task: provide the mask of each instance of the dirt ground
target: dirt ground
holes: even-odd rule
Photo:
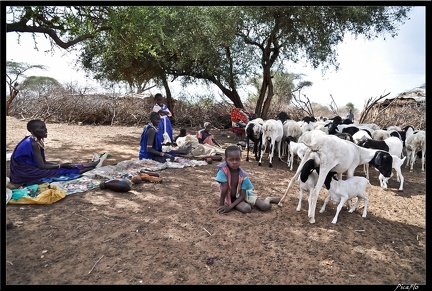
[[[219,198],[218,186],[214,179],[219,161],[208,165],[159,171],[164,183],[144,183],[136,185],[127,194],[98,189],[70,195],[50,205],[6,205],[6,214],[16,225],[6,232],[6,285],[60,284],[77,285],[82,284],[101,285],[118,284],[137,285],[144,284],[224,285],[228,284],[351,285],[392,285],[394,290],[426,284],[426,178],[418,162],[412,174],[405,167],[401,170],[405,178],[404,192],[397,192],[399,185],[394,176],[390,181],[388,192],[380,188],[376,170],[371,171],[371,186],[368,190],[369,202],[367,217],[362,219],[363,204],[352,214],[343,207],[336,225],[331,223],[337,207],[330,201],[324,213],[317,212],[323,203],[326,190],[322,190],[317,206],[316,224],[310,224],[307,215],[307,195],[303,199],[301,212],[296,211],[299,193],[298,184],[294,184],[281,208],[275,204],[269,212],[262,212],[256,209],[246,215],[236,211],[225,214],[216,214]],[[103,165],[112,165],[138,156],[141,127],[84,126],[47,123],[49,137],[45,140],[47,160],[67,162],[87,162],[95,153],[110,152],[110,156]],[[266,156],[261,167],[253,158],[246,162],[244,151],[242,167],[248,172],[255,187],[254,192],[264,198],[268,196],[282,196],[296,169],[289,171],[285,163],[275,160],[273,167],[269,168]],[[6,151],[12,151],[17,143],[27,134],[26,121],[6,117]],[[221,142],[235,142],[230,131],[222,131],[223,137],[214,129],[215,137]],[[362,175],[362,166],[355,174]]]

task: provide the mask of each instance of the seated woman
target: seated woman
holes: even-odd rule
[[[104,154],[100,159],[95,157],[93,162],[81,164],[76,163],[56,163],[46,161],[44,140],[47,136],[47,130],[45,122],[39,119],[31,120],[27,123],[27,128],[31,135],[27,136],[22,140],[18,144],[13,151],[10,162],[10,182],[16,184],[24,184],[29,185],[52,181],[53,179],[63,177],[63,179],[73,179],[85,172],[101,166],[108,154]]]
[[[210,122],[205,122],[204,125],[204,129],[199,130],[196,135],[197,139],[198,139],[199,143],[204,144],[208,144],[214,146],[220,146],[220,144],[215,140],[213,136],[210,132],[211,128],[212,127]]]
[[[175,144],[176,142],[179,137],[185,137],[187,134],[187,132],[185,128],[181,128],[180,130],[180,134],[175,137],[174,142]]]
[[[184,153],[180,151],[172,150],[168,152],[162,152],[162,143],[161,136],[157,134],[158,132],[158,126],[160,123],[161,117],[158,112],[151,112],[150,117],[150,123],[144,127],[143,132],[141,136],[139,156],[139,160],[146,159],[151,159],[159,162],[164,163],[169,159],[174,162],[175,156],[181,154],[187,154],[187,152]]]

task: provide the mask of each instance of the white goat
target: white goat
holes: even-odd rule
[[[317,171],[313,167],[313,165],[311,166],[304,164],[307,166],[304,166],[302,171],[298,178],[299,186],[299,200],[298,205],[296,209],[296,211],[300,211],[301,209],[301,204],[303,197],[303,191],[309,191],[308,200],[308,205],[310,205],[313,191],[314,188],[318,179],[318,175]],[[314,161],[309,159],[308,163],[314,163]]]
[[[294,176],[290,181],[287,188],[278,205],[282,207],[282,202],[287,194],[289,189],[298,178],[303,167],[309,159],[313,159],[315,168],[319,168],[319,175],[317,183],[315,187],[309,208],[308,214],[310,223],[315,223],[315,215],[316,205],[319,193],[327,175],[331,171],[336,171],[340,176],[346,172],[348,178],[354,176],[354,172],[358,165],[368,163],[376,168],[386,177],[390,177],[392,170],[392,157],[388,152],[364,148],[360,147],[349,141],[344,140],[332,135],[317,135],[312,138],[311,144],[307,144],[308,148]]]
[[[10,183],[10,178],[8,177],[6,177],[6,205],[9,202],[12,197],[12,190],[8,188],[8,187]]]
[[[388,128],[387,126],[387,131],[391,131],[394,130],[398,131],[402,131],[402,129],[398,126],[389,126]]]
[[[364,177],[356,176],[351,177],[346,179],[347,180],[338,179],[334,176],[337,172],[330,172],[327,176],[326,183],[328,185],[329,195],[325,199],[324,203],[321,209],[320,208],[320,213],[324,212],[327,204],[330,198],[335,203],[339,203],[337,207],[336,213],[332,221],[333,225],[337,223],[338,215],[344,204],[353,198],[357,197],[357,201],[355,203],[348,212],[353,213],[358,206],[360,199],[364,199],[364,207],[362,217],[366,217],[367,213],[368,200],[368,196],[366,194],[366,188],[371,186],[369,180]]]
[[[308,121],[310,122],[300,121],[299,123],[303,133],[309,131],[313,130],[314,128],[314,122]]]
[[[381,141],[383,140],[390,137],[390,132],[386,130],[380,129],[373,131],[372,138],[375,140]]]
[[[320,130],[326,133],[327,134],[329,134],[329,130],[327,125],[326,127],[327,122],[324,122],[318,121],[314,123],[314,129]]]
[[[426,141],[426,134],[421,132],[413,134],[409,129],[406,134],[405,145],[406,150],[407,154],[407,158],[406,167],[410,166],[410,172],[413,172],[413,166],[415,162],[417,156],[417,152],[421,151],[422,153],[421,164],[421,171],[424,172],[425,170],[425,163]]]
[[[326,135],[326,133],[318,129],[314,129],[314,130],[307,131],[305,132],[299,137],[298,142],[301,143],[310,144],[313,136],[321,135],[324,136]]]
[[[272,162],[274,153],[274,149],[277,143],[278,151],[278,156],[279,160],[282,160],[281,155],[281,146],[283,135],[283,125],[281,120],[269,119],[264,121],[262,128],[262,146],[261,155],[259,161],[259,166],[263,165],[262,164],[262,159],[267,147],[267,144],[270,143],[269,148],[269,167],[272,167]]]
[[[302,134],[302,130],[300,126],[297,121],[291,120],[286,120],[283,125],[283,132],[285,137],[291,136],[292,137],[296,140],[294,141],[298,141],[298,139]]]
[[[299,138],[302,134],[302,130],[300,126],[296,121],[289,119],[290,120],[286,120],[283,124],[283,133],[284,139],[282,140],[286,141],[289,136],[290,138],[290,136],[297,142]],[[282,146],[283,146],[282,150],[282,155],[283,157],[286,153],[285,151],[287,147],[283,141]],[[290,153],[286,154],[289,155],[289,154]]]
[[[301,159],[299,160],[303,159],[305,153],[307,149],[307,146],[303,143],[296,142],[292,140],[289,138],[287,138],[288,146],[288,153],[287,164],[291,171],[293,170],[294,158],[295,154],[296,155]]]
[[[400,183],[398,191],[403,191],[403,188],[404,178],[401,171],[401,167],[405,161],[406,157],[402,159],[396,156],[397,155],[392,155],[393,160],[392,164],[392,168],[396,171],[397,182],[401,182]],[[385,189],[389,188],[388,187],[388,182],[391,177],[391,176],[387,178],[380,174],[379,176],[380,186]]]

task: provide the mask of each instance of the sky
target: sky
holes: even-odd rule
[[[357,110],[361,111],[367,99],[390,93],[388,97],[394,97],[403,92],[423,85],[426,81],[426,42],[425,21],[426,9],[423,5],[412,9],[409,14],[409,19],[400,28],[398,34],[394,39],[387,35],[385,41],[382,37],[369,41],[360,36],[356,41],[353,37],[347,36],[337,49],[339,68],[337,72],[332,68],[323,74],[320,68],[314,70],[304,62],[297,64],[292,64],[288,68],[290,72],[306,74],[302,79],[310,81],[314,84],[302,90],[302,94],[306,95],[311,101],[324,105],[328,105],[332,102],[330,94],[339,108],[343,108],[348,102],[352,102]],[[18,44],[16,33],[6,33],[6,57],[7,61],[24,62],[30,64],[47,66],[48,70],[31,69],[27,72],[26,76],[48,76],[54,78],[63,84],[78,84],[82,87],[93,87],[99,92],[104,91],[97,82],[75,68],[76,54],[59,48],[55,49],[54,54],[47,52],[50,48],[50,40],[44,36],[37,36],[37,51],[32,37],[29,33],[22,33]],[[197,94],[197,86],[192,86],[184,90],[178,83],[172,83],[172,93],[174,98],[181,93]],[[149,93],[164,92],[163,88],[153,88]],[[247,92],[239,90],[241,97],[247,97]],[[220,92],[214,94],[219,97]]]

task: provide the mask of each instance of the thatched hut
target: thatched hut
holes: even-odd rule
[[[371,105],[368,109],[367,117],[365,118],[365,122],[370,123],[374,123],[378,125],[382,128],[386,128],[393,125],[403,127],[407,125],[411,125],[416,129],[426,130],[426,92],[424,87],[419,87],[406,92],[401,93],[397,96],[383,99]]]

